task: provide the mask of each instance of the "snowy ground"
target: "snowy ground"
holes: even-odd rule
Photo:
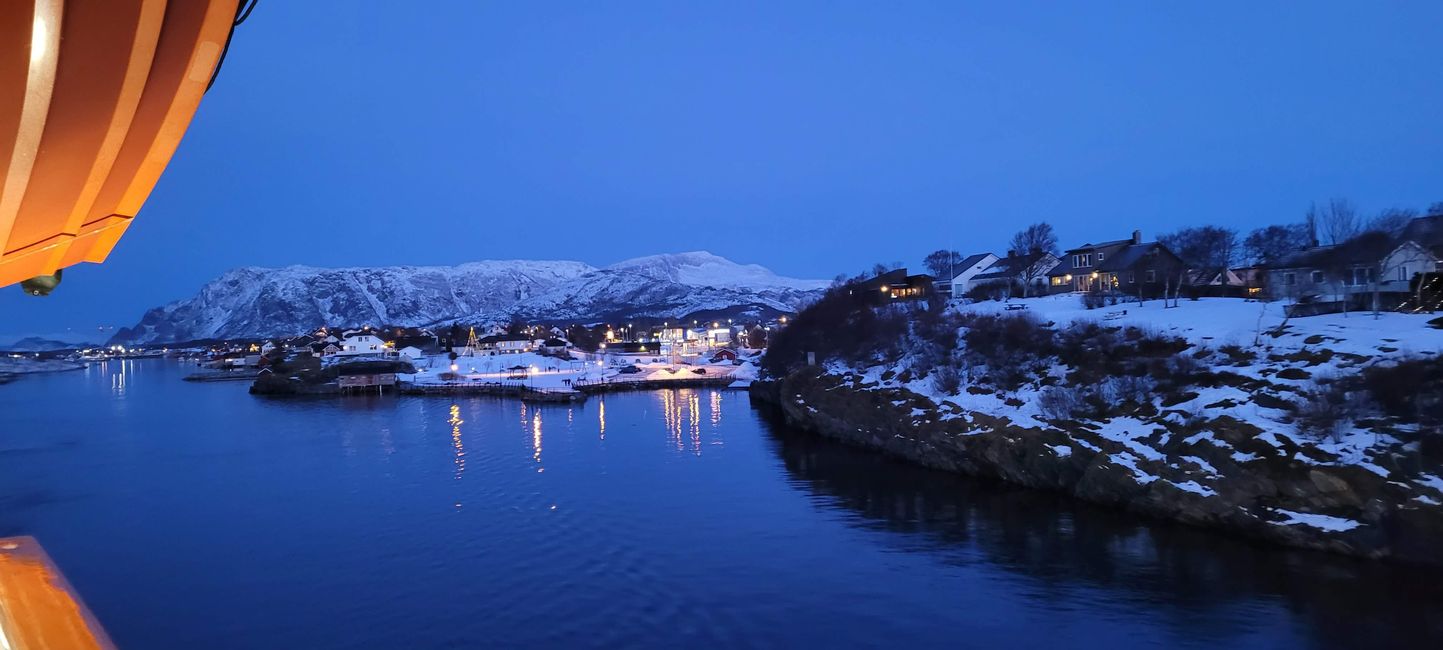
[[[11,356],[0,356],[0,375],[13,374],[25,374],[74,370],[84,368],[83,364],[57,359],[37,359],[26,356],[15,357]]]
[[[1427,322],[1439,314],[1403,314],[1385,311],[1376,318],[1368,311],[1288,319],[1285,334],[1276,338],[1265,335],[1284,322],[1283,302],[1259,302],[1225,298],[1182,299],[1176,307],[1165,307],[1162,300],[1149,300],[1143,304],[1127,303],[1090,310],[1084,308],[1077,294],[1062,294],[1037,298],[1015,299],[1009,302],[986,301],[958,307],[959,311],[982,313],[1018,313],[1007,309],[1007,305],[1026,305],[1026,311],[1059,325],[1078,320],[1090,320],[1119,325],[1132,326],[1183,337],[1194,343],[1215,347],[1234,344],[1250,347],[1261,336],[1262,342],[1275,348],[1299,348],[1324,344],[1333,351],[1364,355],[1387,353],[1437,354],[1443,351],[1443,329],[1428,327]],[[1113,312],[1126,312],[1110,320],[1106,317]],[[1315,336],[1327,337],[1322,341],[1308,339]]]

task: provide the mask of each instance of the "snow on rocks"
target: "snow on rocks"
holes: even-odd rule
[[[1297,512],[1273,507],[1272,512],[1282,516],[1284,520],[1273,522],[1279,525],[1293,526],[1302,525],[1330,532],[1340,532],[1352,530],[1360,526],[1359,522],[1350,519],[1320,514]]]

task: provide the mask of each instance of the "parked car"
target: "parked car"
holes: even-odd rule
[[[636,374],[641,372],[641,369],[634,365],[622,366],[624,367],[619,368],[618,372],[624,374]]]
[[[692,370],[692,372],[699,375],[703,375],[707,372],[705,368],[696,368]]]

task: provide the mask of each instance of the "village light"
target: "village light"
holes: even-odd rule
[[[454,363],[450,365],[450,369],[453,373],[457,371],[458,369],[458,365]]]

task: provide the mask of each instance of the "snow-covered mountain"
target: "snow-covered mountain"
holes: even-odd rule
[[[506,321],[514,315],[536,320],[602,320],[644,316],[713,318],[721,314],[760,315],[795,311],[827,283],[781,277],[758,265],[741,265],[703,251],[636,258],[600,269],[574,261],[483,261],[452,267],[391,267],[326,269],[298,266],[275,269],[248,267],[232,270],[204,286],[196,296],[148,311],[137,325],[119,330],[112,342],[134,344],[297,334],[322,325],[398,325],[421,326],[454,322]]]

